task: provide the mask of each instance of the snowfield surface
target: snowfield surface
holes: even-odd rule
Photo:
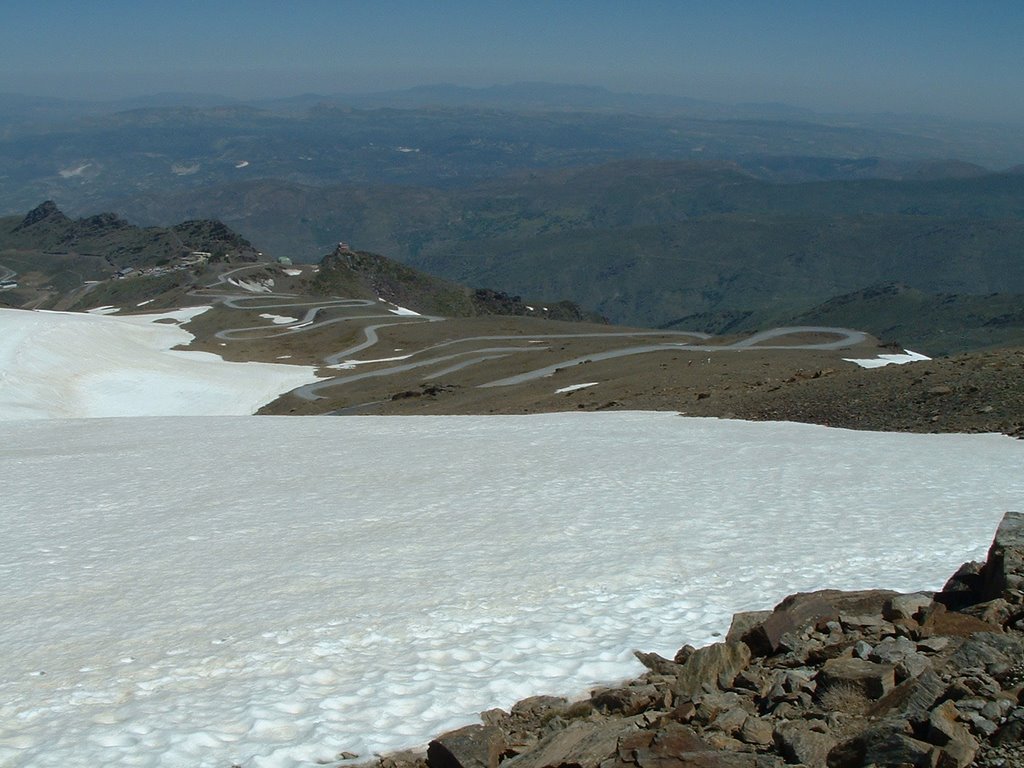
[[[292,389],[318,380],[313,368],[281,364],[228,363],[215,354],[171,349],[192,342],[193,336],[177,326],[209,308],[199,307],[157,314],[127,316],[0,309],[0,420],[72,417],[187,415],[247,415]]]
[[[874,358],[860,359],[856,359],[844,358],[845,361],[854,363],[863,368],[878,368],[893,364],[901,365],[913,362],[930,360],[930,358],[920,353],[905,349],[903,353],[897,353],[881,354]]]
[[[858,433],[808,425],[690,419],[667,413],[607,413],[498,417],[364,417],[162,418],[19,421],[3,424],[0,560],[0,766],[298,767],[332,760],[345,749],[361,756],[425,742],[435,733],[476,721],[479,711],[538,693],[574,694],[642,671],[630,652],[636,647],[670,656],[684,643],[705,644],[725,631],[732,611],[769,607],[789,592],[826,587],[938,588],[963,560],[982,557],[1001,516],[1024,496],[1024,442],[1001,436]]]

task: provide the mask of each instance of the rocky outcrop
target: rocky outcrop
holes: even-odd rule
[[[623,685],[596,690],[580,702],[541,696],[521,701],[508,712],[492,710],[482,714],[483,723],[441,735],[431,743],[425,757],[407,754],[386,759],[387,768],[678,768],[781,768],[787,764],[821,768],[911,767],[916,768],[1015,768],[1024,765],[1024,556],[1024,514],[1008,513],[999,527],[985,564],[963,567],[940,593],[840,592],[832,590],[792,595],[770,612],[736,614],[727,641],[696,649],[686,646],[671,660],[649,653],[636,653],[649,672]]]
[[[43,221],[48,220],[62,226],[70,223],[70,220],[61,212],[53,201],[48,200],[31,210],[13,230],[15,232],[19,232]]]

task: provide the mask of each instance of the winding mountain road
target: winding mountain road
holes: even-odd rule
[[[853,329],[819,326],[795,326],[770,329],[729,344],[701,344],[712,337],[706,333],[662,330],[591,332],[529,335],[494,335],[461,337],[426,346],[398,358],[392,357],[375,360],[357,360],[352,357],[379,344],[379,329],[413,323],[437,323],[446,321],[442,316],[398,314],[380,300],[333,298],[317,301],[303,301],[293,294],[248,290],[243,286],[256,284],[230,278],[266,265],[260,264],[233,269],[220,275],[216,282],[192,292],[194,296],[215,300],[225,307],[238,310],[292,310],[305,307],[304,316],[292,323],[223,329],[215,333],[215,338],[223,342],[279,338],[311,331],[335,324],[364,322],[361,341],[322,358],[324,366],[334,368],[373,364],[394,363],[370,370],[335,376],[295,389],[292,394],[307,401],[322,400],[324,390],[372,378],[386,377],[421,368],[448,363],[452,364],[423,376],[424,380],[431,380],[480,363],[526,352],[551,351],[545,342],[586,339],[646,340],[648,342],[574,357],[480,385],[485,388],[512,386],[551,375],[559,370],[591,362],[662,351],[693,351],[712,354],[760,349],[838,350],[865,342],[867,334]],[[767,342],[803,334],[824,334],[838,337],[830,341],[771,344]],[[322,319],[328,311],[355,312]],[[472,345],[470,349],[452,350],[460,345]],[[501,346],[490,346],[496,342],[509,342]]]

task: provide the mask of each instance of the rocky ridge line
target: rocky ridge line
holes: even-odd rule
[[[736,614],[726,640],[697,650],[687,645],[670,660],[651,653],[635,652],[649,672],[623,685],[595,690],[581,701],[539,695],[519,702],[509,710],[484,711],[480,722],[439,736],[430,743],[425,755],[402,752],[363,765],[384,768],[780,768],[789,764],[814,768],[968,768],[1017,768],[1024,760],[1024,514],[1010,512],[1001,522],[985,563],[965,563],[938,593],[903,594],[880,590],[849,592],[826,590],[789,596],[771,611]]]

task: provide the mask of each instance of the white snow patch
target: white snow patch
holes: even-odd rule
[[[1024,492],[1024,443],[997,435],[936,435],[854,432],[807,425],[688,419],[664,412],[517,417],[181,418],[19,422],[4,427],[0,603],[0,762],[11,768],[96,765],[299,768],[350,750],[369,760],[373,753],[424,743],[437,732],[478,721],[478,712],[537,693],[572,694],[643,671],[630,652],[638,647],[670,656],[682,645],[712,642],[735,611],[769,607],[789,592],[826,588],[936,589],[963,560],[982,558],[1003,510],[1015,508]]]
[[[115,314],[120,312],[120,308],[111,305],[107,305],[86,310],[87,313],[91,314],[104,315]]]
[[[594,386],[598,384],[598,382],[591,382],[587,383],[583,383],[566,386],[555,390],[555,394],[562,393],[566,393]]]
[[[258,315],[261,318],[270,320],[273,324],[285,324],[298,322],[298,318],[277,315],[266,313]]]
[[[253,293],[270,293],[274,284],[273,278],[257,281],[247,281],[242,279],[228,278],[227,282],[232,285]]]
[[[171,349],[192,342],[193,336],[177,326],[209,308],[199,307],[152,315],[116,316],[0,309],[0,420],[162,415],[248,415],[286,391],[317,380],[312,367],[256,363],[230,363],[211,353]],[[174,320],[175,324],[162,323],[157,320]]]
[[[414,311],[397,305],[391,304],[395,309],[389,309],[388,311],[396,315],[403,316],[420,316],[420,313]]]
[[[196,173],[200,170],[201,166],[198,162],[191,164],[172,164],[171,170],[175,175],[182,176],[192,175]]]
[[[145,300],[136,304],[137,308],[138,307],[146,306],[154,301],[154,299],[148,299],[150,300]]]
[[[910,350],[906,350],[902,353],[890,354],[880,354],[876,358],[864,359],[854,359],[844,358],[845,361],[854,363],[863,368],[877,368],[886,366],[892,364],[904,364],[912,362],[930,360],[931,358],[919,353],[914,352]]]
[[[413,355],[411,353],[405,355],[369,360],[359,360],[351,359],[345,360],[337,364],[326,366],[325,367],[330,369],[345,370],[354,368],[360,365],[399,361],[407,359]]]
[[[73,178],[82,175],[85,170],[91,167],[92,163],[86,163],[70,168],[59,170],[59,175],[63,178]]]
[[[302,269],[291,269],[287,268],[283,270],[286,275],[293,276],[298,276],[302,275]]]
[[[154,323],[166,324],[166,321],[173,321],[179,324],[186,324],[196,317],[211,309],[211,305],[203,305],[176,309],[158,313],[127,315],[117,318],[123,321],[137,324],[146,325]]]
[[[249,161],[243,160],[237,163],[233,166],[237,169],[245,168],[246,167],[250,164]]]

